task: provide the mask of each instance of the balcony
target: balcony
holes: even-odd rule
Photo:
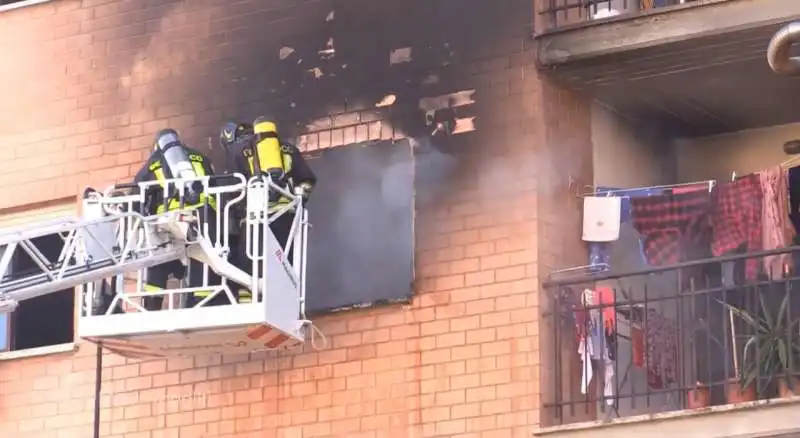
[[[543,389],[543,407],[555,423],[540,434],[586,438],[593,432],[603,436],[682,435],[710,437],[737,436],[776,436],[780,433],[800,431],[796,419],[800,390],[800,246],[776,251],[728,256],[618,274],[556,274],[545,286],[552,310],[546,316],[553,337],[546,341],[555,371],[547,380],[552,387]],[[742,276],[746,260],[757,260],[786,253],[785,272],[748,281]],[[593,358],[585,368],[581,356]]]
[[[776,76],[766,64],[766,48],[770,38],[782,24],[800,18],[800,2],[780,0],[541,0],[537,2],[536,40],[540,67],[568,87],[583,91],[635,122],[656,122],[667,131],[681,137],[694,137],[795,122],[800,120],[800,112],[792,97],[800,93],[800,81]]]

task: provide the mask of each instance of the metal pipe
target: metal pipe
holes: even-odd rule
[[[790,57],[789,53],[792,45],[800,41],[800,22],[792,22],[781,28],[770,40],[767,51],[767,59],[770,67],[774,72],[782,75],[795,76],[800,75],[800,56]]]
[[[102,343],[98,343],[96,349],[95,391],[94,394],[93,421],[93,438],[100,438],[101,408],[102,384],[103,351]]]

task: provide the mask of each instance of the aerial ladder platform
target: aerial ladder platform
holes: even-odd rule
[[[310,324],[305,315],[306,240],[308,235],[308,215],[299,196],[259,176],[248,180],[240,174],[116,185],[103,192],[87,189],[84,194],[81,216],[0,230],[0,312],[14,312],[19,302],[72,288],[79,288],[81,301],[76,335],[123,356],[142,359],[213,354],[232,354],[286,348],[302,343]],[[213,208],[207,206],[158,214],[142,214],[148,192],[163,189],[164,199],[182,198],[186,184],[200,182]],[[163,290],[152,291],[145,288],[148,268],[177,261],[190,269],[200,267],[190,259],[202,263],[202,284],[189,284],[190,273]],[[241,225],[251,275],[231,263],[231,228]],[[276,218],[294,211],[294,220],[285,249],[268,227]],[[51,260],[36,245],[37,238],[58,235],[63,239],[63,248],[57,260]],[[25,253],[39,269],[17,274],[10,269],[13,256]],[[159,310],[146,310],[141,298],[163,295],[165,305]],[[290,201],[279,210],[270,212],[267,202],[275,191]],[[251,302],[236,302],[232,288],[250,290]],[[189,295],[205,290],[207,296],[190,301]],[[216,272],[221,280],[209,283],[210,271]],[[209,305],[220,294],[228,299],[214,301],[217,305]]]

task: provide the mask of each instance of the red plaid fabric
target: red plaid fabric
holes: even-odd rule
[[[748,252],[759,251],[763,249],[762,205],[763,197],[759,176],[755,173],[741,178],[732,183],[719,186],[714,201],[712,211],[712,224],[713,230],[711,250],[714,255],[719,256],[736,251],[741,245],[745,245]],[[745,264],[745,275],[748,280],[756,279],[759,270],[760,260],[756,259],[748,259]]]
[[[711,194],[706,190],[694,190],[696,191],[656,196],[635,198],[631,200],[634,228],[641,234],[645,255],[650,265],[662,265],[676,263],[687,260],[687,250],[691,247],[707,245],[710,238],[710,226]]]

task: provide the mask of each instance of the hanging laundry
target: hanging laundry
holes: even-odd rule
[[[610,299],[608,293],[598,293],[589,289],[585,289],[581,297],[584,308],[589,308],[585,320],[586,324],[583,331],[583,336],[579,339],[578,353],[582,360],[581,393],[585,395],[594,376],[592,360],[598,361],[603,368],[604,382],[603,396],[609,406],[614,405],[614,359],[616,355],[616,332],[610,333],[606,330],[604,321],[607,317],[599,307],[601,303],[607,304],[606,300]]]
[[[790,207],[789,215],[794,228],[797,233],[800,233],[800,167],[795,167],[788,170],[789,201]]]
[[[648,385],[654,389],[663,389],[676,381],[677,369],[677,326],[672,319],[667,318],[653,309],[649,309],[644,323],[645,329],[645,357]]]
[[[635,322],[631,321],[630,337],[632,353],[632,361],[633,365],[639,368],[643,368],[645,365],[645,338],[643,326],[640,322]]]
[[[588,242],[589,262],[589,267],[590,271],[595,273],[600,272],[609,271],[611,262],[611,249],[609,243],[603,242]]]
[[[761,251],[763,246],[762,209],[763,197],[759,175],[753,174],[743,177],[731,183],[717,186],[712,209],[712,217],[711,221],[713,230],[711,250],[714,256],[719,256],[731,253],[738,250],[743,244],[749,252]],[[752,258],[745,261],[745,279],[750,280],[756,279],[761,263],[757,258]]]
[[[588,243],[589,255],[589,265],[592,272],[608,271],[610,267],[610,248],[608,243],[619,239],[620,228],[621,198],[609,196],[597,197],[584,197],[583,214],[583,228],[582,239]]]
[[[631,199],[635,198],[653,196],[658,196],[664,193],[663,189],[659,188],[623,189],[607,187],[598,187],[597,192],[598,196],[609,195],[614,196],[618,196],[621,201],[620,223],[623,225],[632,223],[632,212]],[[590,266],[593,260],[609,260],[606,262],[610,267],[611,251],[610,245],[605,245],[589,244],[590,258]],[[637,236],[638,244],[638,253],[643,264],[647,264],[647,260],[645,256],[643,242],[641,238]]]
[[[650,265],[661,265],[681,262],[687,260],[693,247],[706,247],[710,239],[710,216],[711,198],[709,192],[697,190],[690,192],[632,199],[633,225],[642,237],[645,255]]]
[[[616,333],[616,298],[614,290],[609,287],[597,287],[595,293],[596,298],[599,306],[601,306],[601,310],[604,332],[609,335]]]
[[[582,240],[586,242],[610,242],[619,240],[621,219],[621,198],[610,196],[593,196],[584,198],[583,209],[583,227]]]
[[[790,245],[795,235],[795,231],[789,220],[788,176],[786,171],[780,165],[760,172],[760,184],[763,195],[762,206],[762,250],[771,250],[784,248]],[[786,253],[763,257],[763,267],[772,280],[782,277],[785,266],[791,263],[791,254]]]

